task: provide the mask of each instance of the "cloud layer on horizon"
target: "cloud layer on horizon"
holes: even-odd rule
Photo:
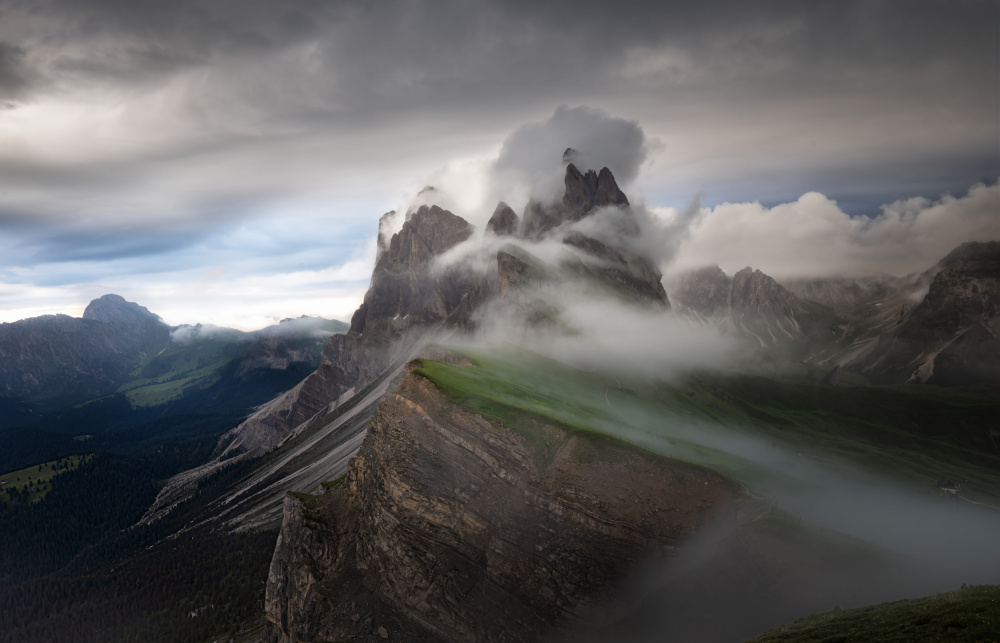
[[[757,202],[729,203],[702,209],[689,221],[675,261],[667,267],[674,273],[716,263],[729,275],[748,265],[777,278],[851,276],[886,274],[900,276],[928,269],[961,243],[968,241],[1000,240],[1000,183],[999,179],[990,184],[976,183],[962,196],[945,195],[935,200],[915,196],[883,205],[879,214],[872,216],[849,216],[833,200],[818,192],[809,192],[792,202],[766,207]],[[659,214],[668,222],[680,216],[675,210],[660,210]]]
[[[57,310],[64,295],[43,304],[16,294],[72,287],[78,307],[94,296],[192,272],[257,277],[326,270],[366,255],[378,216],[431,182],[472,176],[499,157],[532,172],[529,152],[573,146],[557,140],[598,115],[616,124],[624,145],[591,162],[612,167],[650,205],[681,208],[698,196],[705,207],[759,201],[767,208],[792,202],[811,190],[824,194],[848,214],[876,216],[880,204],[918,196],[935,199],[1000,175],[997,4],[984,0],[948,4],[930,1],[815,3],[682,2],[649,6],[643,4],[413,1],[319,3],[247,1],[0,0],[0,249],[1,312]],[[499,183],[465,187],[464,203],[511,197]]]

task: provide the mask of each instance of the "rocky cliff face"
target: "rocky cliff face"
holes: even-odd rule
[[[431,267],[435,259],[471,236],[473,229],[464,219],[436,206],[423,206],[409,217],[399,232],[392,236],[385,251],[380,254],[364,302],[355,313],[348,333],[331,337],[324,347],[320,367],[297,386],[270,403],[220,439],[220,444],[227,445],[221,457],[229,457],[237,453],[260,455],[279,445],[310,419],[333,405],[347,392],[359,390],[377,377],[393,362],[404,357],[421,336],[442,324],[461,305],[464,295],[473,287],[470,276],[459,271],[434,272]],[[380,235],[386,220],[383,216]]]
[[[646,558],[669,555],[675,545],[732,500],[735,494],[725,481],[701,469],[652,456],[628,446],[596,441],[539,420],[525,434],[454,405],[429,381],[414,372],[414,362],[395,393],[385,398],[370,422],[367,436],[342,485],[317,497],[287,500],[285,521],[268,580],[266,611],[276,641],[374,640],[381,634],[393,640],[488,641],[530,641],[573,620],[612,597],[616,582]]]
[[[844,369],[859,373],[877,383],[923,382],[945,386],[1000,381],[1000,316],[1000,241],[964,243],[926,272],[904,278],[820,279],[789,281],[798,296],[759,271],[746,268],[730,279],[717,266],[696,271],[680,277],[674,296],[688,314],[753,339],[762,347],[798,344],[798,358],[823,369]]]
[[[628,199],[618,186],[611,172],[605,167],[599,173],[592,170],[582,173],[571,162],[567,167],[564,183],[566,189],[560,202],[548,205],[533,200],[529,202],[525,209],[521,235],[530,239],[538,239],[553,229],[565,223],[579,221],[597,208],[609,206],[629,206]]]
[[[292,435],[301,424],[326,408],[350,389],[358,390],[415,347],[426,334],[438,329],[474,330],[483,305],[494,298],[512,296],[506,304],[522,312],[525,323],[534,324],[552,320],[557,311],[549,304],[516,296],[527,284],[557,287],[568,282],[596,286],[632,303],[670,308],[659,271],[648,258],[574,231],[565,235],[567,261],[549,267],[516,244],[525,237],[525,230],[518,231],[518,215],[501,201],[494,212],[483,235],[509,237],[512,243],[501,248],[485,274],[475,274],[465,267],[446,269],[436,264],[437,258],[474,235],[473,227],[463,219],[437,206],[424,206],[409,214],[400,231],[384,242],[393,212],[383,216],[379,224],[380,252],[364,302],[353,315],[349,334],[332,338],[325,348],[320,368],[299,385],[223,437],[228,455],[253,443],[259,449],[273,448]],[[530,203],[525,215],[528,237],[541,235],[556,225],[578,221],[600,207],[629,205],[609,170],[581,172],[570,163],[565,178],[566,191],[561,203],[544,211],[553,218],[551,227],[528,225]],[[638,234],[638,227],[625,215],[626,233]],[[529,264],[540,268],[530,274],[514,275]]]
[[[733,324],[744,332],[753,336],[764,346],[773,345],[785,339],[790,339],[802,334],[797,318],[802,311],[797,298],[772,278],[758,270],[747,267],[736,273],[733,277],[729,301],[730,312]]]
[[[517,234],[520,226],[520,219],[513,209],[501,200],[498,204],[495,210],[487,224],[486,233],[501,237],[508,237]]]
[[[464,292],[471,286],[463,272],[455,271],[445,275],[431,274],[430,261],[472,236],[473,228],[464,219],[436,206],[423,206],[407,220],[400,231],[391,238],[388,249],[380,257],[373,272],[372,281],[363,303],[352,318],[351,332],[358,335],[375,334],[382,342],[394,340],[403,329],[419,324],[426,325],[442,322],[457,307]]]
[[[687,309],[700,319],[722,327],[738,336],[750,339],[760,348],[771,347],[804,336],[800,321],[806,314],[797,297],[772,278],[758,270],[746,267],[730,278],[716,265],[688,273],[679,280],[675,298]]]
[[[964,243],[950,253],[928,272],[932,276],[926,295],[912,310],[902,310],[903,322],[865,359],[864,370],[880,381],[906,380],[944,384],[958,384],[979,381],[1000,382],[1000,324],[1000,241]]]

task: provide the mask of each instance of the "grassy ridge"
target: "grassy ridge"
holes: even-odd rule
[[[853,642],[862,643],[873,641],[908,643],[914,642],[1000,642],[1000,586],[970,586],[954,591],[919,599],[901,601],[855,609],[834,611],[801,619],[792,624],[775,629],[753,639],[753,643],[778,643],[782,642],[811,643]]]
[[[636,390],[621,387],[616,379],[582,371],[522,349],[507,347],[497,350],[453,349],[465,359],[465,366],[423,359],[415,372],[429,379],[453,401],[514,428],[530,426],[530,417],[541,418],[590,435],[612,437],[675,458],[704,464],[733,475],[752,488],[765,472],[725,446],[744,435],[754,448],[773,446],[776,452],[795,454],[819,467],[830,458],[841,458],[930,494],[939,494],[937,483],[942,477],[961,481],[964,497],[994,505],[1000,503],[1000,451],[993,444],[988,430],[1000,412],[1000,405],[991,391],[934,389],[929,387],[836,387],[776,381],[754,376],[704,375],[673,383],[631,383]],[[790,485],[773,466],[766,469],[772,484]]]

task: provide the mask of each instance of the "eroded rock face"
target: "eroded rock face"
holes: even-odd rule
[[[675,297],[688,309],[703,319],[713,322],[730,332],[748,339],[761,348],[769,347],[801,338],[804,334],[801,322],[808,318],[797,297],[772,278],[760,271],[745,267],[730,278],[716,265],[691,272],[681,277]]]
[[[728,276],[717,266],[711,266],[689,272],[681,277],[675,296],[680,303],[706,317],[715,317],[728,314],[732,279]]]
[[[431,272],[431,264],[440,255],[471,236],[473,229],[465,220],[436,206],[424,206],[410,216],[400,231],[392,236],[388,248],[379,257],[363,305],[355,312],[349,333],[331,336],[324,347],[320,367],[297,386],[270,403],[220,439],[225,446],[224,456],[235,452],[260,455],[278,446],[308,420],[329,407],[349,390],[359,390],[377,377],[427,331],[448,318],[462,304],[462,295],[471,288],[468,276],[457,271]]]
[[[520,225],[520,220],[517,214],[505,203],[501,200],[498,204],[495,210],[487,224],[486,231],[487,234],[492,234],[499,237],[512,236],[516,234]]]
[[[276,641],[366,640],[357,622],[370,618],[369,633],[382,626],[391,640],[492,641],[533,641],[611,597],[616,581],[647,557],[669,555],[675,545],[732,500],[735,494],[725,481],[703,470],[606,442],[600,444],[541,421],[516,431],[452,404],[432,383],[413,372],[413,363],[395,395],[387,396],[370,422],[364,444],[352,462],[346,482],[318,498],[312,533],[304,537],[294,515],[277,548],[267,591],[267,613]],[[369,602],[359,611],[358,596]]]
[[[866,371],[882,381],[906,380],[947,384],[970,383],[974,381],[1000,381],[1000,368],[990,366],[994,356],[1000,355],[1000,241],[965,243],[954,250],[929,271],[933,276],[926,294],[895,331],[869,358]],[[961,365],[968,361],[968,369]]]
[[[522,235],[531,239],[540,238],[554,228],[564,223],[579,221],[599,207],[629,205],[627,197],[619,188],[610,170],[605,167],[598,173],[592,170],[582,173],[570,162],[564,179],[565,191],[561,202],[548,206],[533,200],[526,206],[522,227]]]
[[[797,317],[801,311],[797,298],[772,278],[758,270],[747,267],[733,275],[729,303],[730,313],[734,324],[744,332],[751,334],[764,346],[776,344],[785,339],[791,339],[802,334]]]
[[[581,262],[584,273],[610,285],[615,289],[627,293],[626,298],[661,305],[669,309],[668,298],[662,284],[662,275],[653,263],[647,258],[622,248],[616,249],[599,240],[576,231],[572,231],[563,239],[563,243],[582,251],[599,261]]]
[[[463,219],[436,206],[422,206],[390,240],[389,249],[382,254],[373,272],[372,281],[361,306],[352,317],[351,332],[357,334],[374,333],[387,340],[398,334],[399,318],[406,316],[406,327],[416,324],[428,324],[443,321],[458,305],[467,284],[461,271],[454,271],[447,275],[430,274],[428,268],[432,260],[471,236],[474,228]]]

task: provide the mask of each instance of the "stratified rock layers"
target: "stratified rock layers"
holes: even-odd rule
[[[702,469],[654,456],[623,444],[589,438],[541,420],[525,419],[516,431],[451,403],[432,383],[413,371],[419,364],[411,362],[397,392],[386,398],[370,422],[367,436],[342,485],[318,497],[313,510],[291,496],[268,580],[266,609],[275,641],[373,640],[381,627],[394,640],[491,641],[532,641],[612,596],[616,581],[646,558],[663,555],[733,499],[733,490],[723,479]]]

